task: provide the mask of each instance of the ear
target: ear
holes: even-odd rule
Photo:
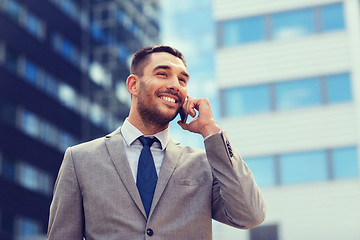
[[[140,80],[138,76],[133,74],[132,74],[130,75],[129,75],[126,81],[126,84],[128,92],[132,94],[131,95],[137,96],[139,88],[139,82]]]

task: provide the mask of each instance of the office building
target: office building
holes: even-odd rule
[[[19,239],[39,239],[46,235],[49,207],[52,196],[52,189],[65,150],[68,146],[103,135],[116,129],[128,114],[130,97],[126,90],[125,81],[129,71],[129,59],[133,52],[145,45],[158,43],[158,4],[156,0],[147,1],[131,0],[122,1],[68,0],[0,0],[0,151],[0,240]]]
[[[322,239],[333,240],[342,239],[353,240],[360,239],[360,210],[359,206],[360,198],[359,157],[360,137],[360,9],[358,0],[303,0],[287,1],[215,0],[213,4],[217,27],[216,73],[221,95],[222,113],[222,127],[227,129],[233,144],[240,152],[253,173],[258,184],[261,188],[268,208],[266,221],[260,226],[248,231],[219,228],[223,239],[274,240]]]

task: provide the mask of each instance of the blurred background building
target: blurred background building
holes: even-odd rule
[[[330,240],[342,239],[353,240],[360,239],[360,190],[359,167],[360,127],[360,9],[358,0],[301,0],[292,1],[214,0],[214,13],[217,24],[216,74],[221,93],[222,127],[229,130],[230,137],[252,171],[263,192],[268,208],[265,224],[249,231],[239,231],[224,227],[221,239],[276,240],[325,239]]]
[[[44,236],[47,229],[48,211],[52,195],[52,190],[64,151],[68,146],[103,135],[117,128],[128,114],[129,106],[129,95],[126,90],[125,81],[129,71],[129,59],[133,52],[146,45],[157,44],[159,40],[159,3],[155,0],[142,1],[138,0],[105,1],[85,0],[0,0],[0,170],[0,240],[25,239],[40,235]]]

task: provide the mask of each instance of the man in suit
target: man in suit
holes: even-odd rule
[[[127,80],[127,88],[132,98],[131,109],[128,117],[120,128],[105,137],[75,146],[67,149],[56,182],[50,212],[48,231],[48,239],[53,240],[113,240],[117,239],[132,240],[154,239],[165,240],[187,240],[212,239],[212,219],[242,229],[252,228],[263,222],[265,215],[265,203],[250,171],[239,155],[232,147],[226,135],[214,121],[208,99],[201,98],[197,99],[186,96],[189,76],[183,55],[177,50],[167,46],[154,46],[141,49],[134,55],[131,66],[131,73]],[[181,109],[194,118],[189,122],[177,122],[185,130],[200,134],[204,137],[205,151],[186,146],[181,146],[169,137],[169,122],[175,118]],[[143,182],[145,174],[144,159],[149,159],[153,172]],[[151,142],[148,146],[144,139]]]

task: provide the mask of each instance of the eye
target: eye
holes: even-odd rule
[[[163,76],[165,76],[166,78],[167,74],[166,72],[159,72],[157,73],[156,74],[156,75]]]
[[[180,84],[185,85],[187,85],[187,78],[182,77],[178,77],[178,79],[180,83]]]

